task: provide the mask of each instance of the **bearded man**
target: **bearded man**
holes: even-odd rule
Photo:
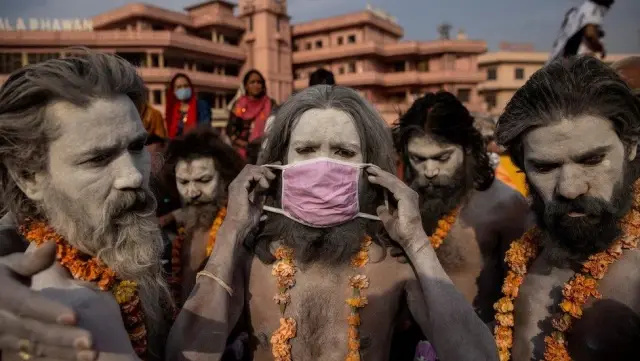
[[[502,360],[512,359],[516,361],[533,359],[556,360],[640,360],[640,303],[638,299],[640,284],[640,253],[637,249],[640,225],[640,187],[633,166],[640,134],[640,101],[628,86],[613,70],[594,58],[585,57],[549,64],[537,72],[515,93],[498,122],[497,140],[508,149],[515,164],[525,171],[538,226],[512,244],[505,258],[510,268],[503,287],[505,297],[496,303],[496,339]]]
[[[149,188],[150,156],[145,149],[146,133],[137,110],[146,102],[147,94],[142,80],[136,73],[136,69],[123,59],[109,55],[87,52],[86,54],[48,61],[20,69],[11,75],[0,90],[0,201],[9,211],[2,229],[0,243],[27,246],[32,249],[49,240],[57,244],[57,262],[33,279],[31,286],[46,296],[74,309],[75,317],[59,304],[44,301],[35,293],[27,294],[19,283],[3,283],[0,319],[0,342],[6,360],[14,360],[16,355],[24,360],[46,358],[65,359],[64,346],[74,342],[79,351],[77,357],[93,359],[98,351],[102,360],[131,359],[136,356],[145,359],[162,359],[162,340],[166,334],[164,309],[171,307],[170,293],[161,273],[162,240],[155,218],[156,202]],[[93,336],[58,325],[47,328],[31,320],[45,313],[40,307],[49,307],[49,311],[65,309],[68,316],[60,318],[58,322],[76,322],[79,327],[92,332]],[[24,273],[24,263],[10,261],[16,257],[4,259],[14,272]],[[91,287],[107,292],[95,293]],[[15,274],[3,270],[3,276]],[[90,350],[93,339],[97,348]]]
[[[195,284],[196,273],[201,270],[210,253],[216,240],[217,232],[226,214],[227,198],[226,188],[242,169],[245,163],[234,149],[223,142],[219,136],[210,126],[197,129],[170,141],[166,153],[167,161],[164,168],[165,183],[174,185],[181,199],[183,207],[162,218],[161,224],[173,234],[171,258],[172,274],[170,282],[174,292],[174,299],[178,305],[182,304]]]
[[[492,305],[499,298],[501,281],[504,274],[503,258],[509,242],[520,237],[527,228],[529,210],[525,199],[516,191],[495,178],[482,135],[474,126],[474,120],[462,103],[451,92],[427,93],[415,102],[402,117],[394,129],[396,149],[403,159],[405,182],[420,195],[420,209],[423,228],[428,235],[442,266],[458,289],[474,307],[483,321],[490,322],[493,318]]]
[[[408,306],[444,360],[496,360],[495,346],[487,344],[487,329],[455,288],[439,264],[422,229],[416,194],[390,173],[394,167],[392,138],[384,122],[371,106],[353,90],[344,87],[316,86],[297,93],[281,106],[268,136],[270,140],[259,159],[261,166],[247,165],[229,188],[229,206],[227,216],[220,230],[214,251],[175,323],[169,339],[168,354],[171,360],[194,360],[217,359],[224,347],[224,341],[243,313],[249,322],[254,360],[336,360],[349,359],[384,360],[388,358],[392,327],[400,310]],[[404,247],[416,269],[387,257],[387,240],[382,224],[392,239]],[[261,217],[261,200],[266,195],[268,218],[261,224],[256,237],[249,237],[243,248],[243,240],[249,231],[258,225]],[[390,211],[384,205],[385,193],[389,193]],[[378,207],[381,223],[371,213]]]

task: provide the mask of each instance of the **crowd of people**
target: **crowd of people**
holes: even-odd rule
[[[148,90],[132,65],[117,56],[90,51],[29,66],[12,73],[0,90],[0,204],[6,212],[0,224],[0,360],[352,360],[474,360],[527,361],[640,360],[640,321],[640,174],[637,150],[640,133],[640,58],[629,58],[610,66],[591,56],[557,58],[538,71],[515,94],[496,123],[473,115],[453,94],[444,91],[422,95],[390,129],[371,104],[351,88],[336,85],[333,74],[321,68],[311,77],[309,86],[278,105],[269,97],[264,77],[256,70],[247,71],[223,133],[210,128],[211,110],[199,100],[189,77],[177,73],[169,87],[164,117],[148,104]]]

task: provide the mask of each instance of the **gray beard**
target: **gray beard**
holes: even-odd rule
[[[73,246],[85,254],[97,257],[113,270],[120,279],[132,280],[138,284],[138,292],[145,315],[145,321],[150,341],[160,337],[168,330],[164,310],[169,310],[173,306],[169,289],[162,272],[161,259],[163,248],[162,236],[155,217],[156,200],[148,189],[143,190],[113,193],[105,202],[102,218],[99,225],[93,226],[87,223],[86,212],[68,197],[53,187],[48,187],[41,205],[41,214],[45,215],[49,224]],[[161,349],[153,349],[154,342],[149,342],[150,354],[163,354]]]
[[[220,206],[215,203],[208,203],[206,204],[195,204],[184,207],[184,225],[186,234],[191,234],[195,231],[210,228],[217,215]]]

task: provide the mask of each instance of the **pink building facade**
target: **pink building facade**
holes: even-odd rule
[[[98,50],[117,54],[136,65],[150,90],[149,102],[163,112],[166,88],[171,78],[178,72],[186,73],[192,80],[200,96],[211,104],[215,126],[222,126],[228,115],[228,107],[237,90],[246,71],[255,68],[265,75],[269,95],[281,104],[293,91],[307,87],[309,74],[321,66],[333,71],[339,84],[353,87],[374,104],[388,122],[393,122],[417,96],[425,92],[443,89],[453,92],[472,110],[480,110],[483,106],[475,88],[484,78],[477,65],[478,55],[486,51],[486,42],[465,39],[426,41],[401,41],[403,30],[395,21],[371,9],[356,13],[291,25],[286,0],[239,0],[238,5],[222,0],[213,0],[191,6],[181,13],[142,3],[130,4],[93,17],[93,31],[0,31],[0,83],[5,80],[9,73],[23,66],[52,58],[64,57],[72,46],[85,46]]]

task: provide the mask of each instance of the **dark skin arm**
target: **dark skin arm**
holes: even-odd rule
[[[455,286],[442,267],[422,227],[420,215],[418,194],[393,175],[376,167],[369,167],[367,170],[370,182],[388,189],[397,202],[397,209],[391,211],[385,206],[378,207],[378,214],[391,238],[403,247],[414,268],[417,284],[407,284],[407,293],[410,307],[417,321],[438,353],[438,357],[443,361],[488,360],[497,360],[497,351],[491,332],[476,314],[471,306]]]
[[[227,215],[219,231],[215,246],[204,270],[216,276],[218,280],[201,275],[171,330],[167,346],[167,360],[218,360],[222,357],[229,335],[238,321],[243,311],[245,286],[244,267],[248,259],[242,248],[242,242],[249,232],[258,224],[261,211],[261,207],[252,201],[262,191],[269,188],[270,181],[276,176],[266,168],[252,165],[247,165],[229,187],[229,199],[234,199],[229,204]],[[224,285],[230,286],[233,294],[229,294]]]

